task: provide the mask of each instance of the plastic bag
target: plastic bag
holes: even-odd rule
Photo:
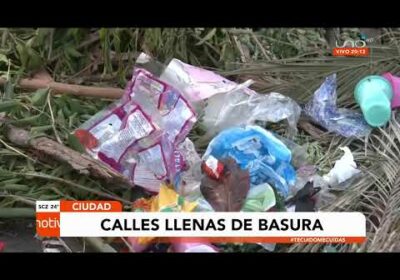
[[[254,187],[250,189],[248,193],[244,204],[242,208],[242,212],[262,212],[266,211],[275,206],[276,202],[275,194],[272,188],[269,184],[265,183]]]
[[[317,175],[316,174],[313,178],[313,182],[314,188],[317,187],[321,188],[321,190],[316,196],[316,202],[315,206],[318,210],[325,207],[330,205],[338,198],[337,195],[330,191],[332,190],[327,183],[321,176]]]
[[[304,146],[299,145],[291,140],[278,135],[275,136],[280,140],[290,149],[292,156],[292,160],[291,162],[293,166],[297,169],[309,165],[308,155],[307,150],[308,149]]]
[[[247,88],[252,81],[248,81],[240,86],[233,89],[228,93],[221,95],[215,95],[208,100],[203,119],[203,123],[207,128],[210,135],[232,126],[253,124],[257,121],[271,122],[275,123],[287,119],[289,126],[288,132],[291,137],[297,133],[297,123],[301,113],[301,109],[299,105],[290,98],[275,92],[267,94],[259,94]]]
[[[178,150],[178,145],[183,142],[197,119],[194,109],[181,93],[173,87],[158,79],[148,71],[137,67],[123,97],[82,125],[75,133],[81,143],[85,146],[88,153],[104,162],[123,174],[136,184],[141,186],[151,191],[157,192],[160,186],[160,182],[168,180],[179,187],[180,176],[185,166],[185,161],[182,152]]]
[[[315,175],[317,170],[314,166],[310,165],[306,165],[301,167],[296,170],[296,183],[290,189],[290,195],[296,195],[296,193],[302,189],[307,183],[308,182],[313,181],[313,179]]]
[[[160,77],[160,78],[168,83],[173,85],[182,92],[184,92],[189,99],[193,102],[203,100],[220,93],[225,93],[230,91],[237,86],[237,84],[211,71],[207,70],[184,63],[177,59],[172,59]]]
[[[200,186],[201,176],[202,178],[201,169],[201,164],[202,160],[196,151],[193,143],[188,137],[182,143],[178,145],[178,151],[183,155],[185,163],[184,167],[184,171],[182,172],[181,181],[179,185],[175,186],[175,188],[179,194],[189,201],[195,201],[201,197]]]
[[[335,162],[334,167],[330,170],[328,174],[324,175],[323,178],[329,185],[333,187],[338,185],[346,181],[354,176],[361,172],[357,168],[353,155],[348,147],[340,147],[341,150],[344,151],[344,155],[340,159]]]
[[[316,122],[329,131],[339,134],[345,137],[364,137],[371,132],[371,128],[364,119],[362,114],[355,111],[343,108],[337,108],[336,103],[337,99],[336,86],[337,88],[336,78],[336,74],[332,74],[326,78],[324,82],[314,94],[313,99],[306,104],[304,111],[308,115]]]
[[[198,212],[213,212],[215,211],[208,201],[202,196],[200,198],[196,200],[197,204],[197,206],[195,210],[193,211]]]
[[[230,157],[234,159],[241,168],[249,171],[250,177],[251,187],[259,185],[263,183],[269,183],[276,188],[279,193],[285,197],[289,194],[289,185],[294,185],[296,177],[295,171],[290,163],[291,159],[291,152],[287,147],[270,132],[258,126],[248,126],[244,127],[234,127],[223,131],[216,136],[210,143],[202,159],[206,160],[208,156],[212,156],[219,160],[220,159]]]
[[[160,77],[165,70],[166,69],[165,65],[155,59],[149,55],[145,53],[142,52],[137,58],[135,62],[135,68],[140,68],[145,70],[151,73],[158,78],[160,78]],[[173,85],[173,83],[169,83],[169,84]],[[166,82],[168,83],[168,81],[164,81]]]
[[[289,135],[294,135],[297,131],[297,122],[301,112],[301,108],[296,102],[289,98],[278,93],[273,93],[262,95],[248,88],[252,83],[251,79],[242,84],[238,84],[223,77],[214,72],[187,64],[177,59],[172,59],[159,78],[168,83],[173,85],[183,93],[187,99],[191,101],[199,109],[204,110],[203,123],[208,131],[208,137],[212,137],[218,132],[226,128],[237,125],[254,124],[254,121],[278,122],[287,118],[289,125]],[[202,100],[206,100],[204,104]]]

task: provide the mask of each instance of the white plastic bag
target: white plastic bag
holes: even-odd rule
[[[357,168],[353,155],[348,147],[340,147],[341,150],[344,151],[344,155],[340,159],[336,161],[334,167],[330,170],[328,174],[324,175],[323,178],[331,187],[336,186],[349,179],[360,172]]]

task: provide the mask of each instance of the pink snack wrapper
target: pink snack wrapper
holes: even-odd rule
[[[75,134],[80,141],[85,147],[87,152],[95,158],[104,162],[130,179],[134,183],[154,192],[158,192],[161,181],[169,181],[178,187],[180,181],[180,173],[184,171],[185,165],[184,155],[178,150],[178,145],[183,142],[197,119],[196,113],[188,100],[176,89],[144,69],[136,68],[125,92],[124,96],[94,116],[80,127]]]

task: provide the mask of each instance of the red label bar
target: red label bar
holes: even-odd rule
[[[332,54],[334,56],[351,56],[362,57],[369,56],[369,48],[360,48],[354,47],[356,48],[334,48]]]
[[[122,205],[120,202],[116,201],[67,201],[63,200],[65,201],[60,201],[60,211],[63,212],[122,212]]]

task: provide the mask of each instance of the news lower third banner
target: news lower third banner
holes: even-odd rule
[[[47,237],[156,237],[159,242],[181,242],[246,243],[363,243],[366,238],[366,220],[363,214],[355,212],[188,212],[123,212],[122,204],[117,201],[37,201],[36,206],[36,228],[38,236]]]

